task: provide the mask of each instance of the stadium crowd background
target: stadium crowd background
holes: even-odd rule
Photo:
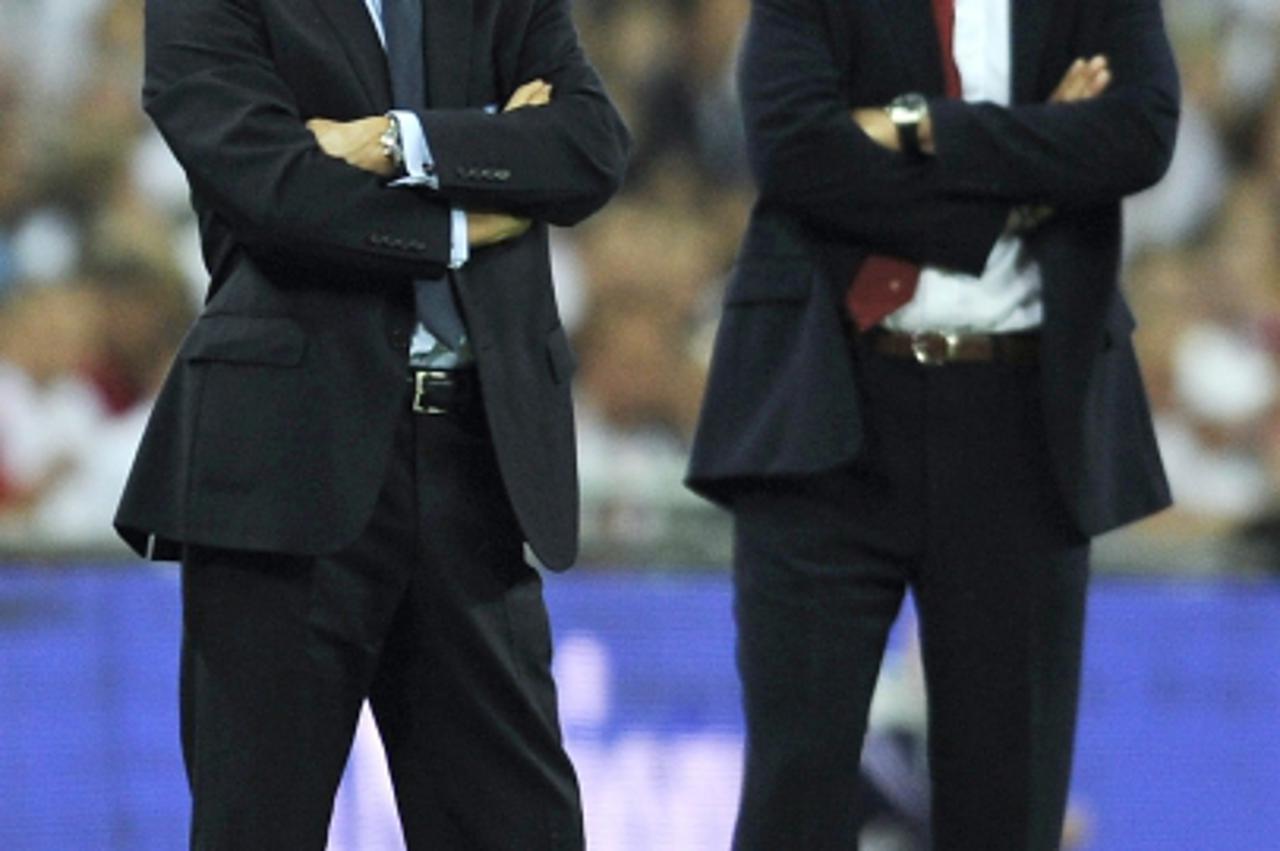
[[[5,0],[0,7],[0,551],[28,556],[123,552],[110,533],[109,518],[154,393],[203,295],[205,280],[184,179],[140,109],[143,0]],[[723,564],[727,557],[727,520],[682,490],[680,478],[701,395],[723,285],[752,199],[736,106],[732,68],[749,0],[576,0],[575,13],[584,41],[637,138],[636,156],[621,197],[588,224],[553,237],[561,305],[583,364],[577,378],[587,563]],[[1139,318],[1138,342],[1178,507],[1103,542],[1100,567],[1177,572],[1262,571],[1280,564],[1280,0],[1165,0],[1184,78],[1184,115],[1175,163],[1164,183],[1129,202],[1125,286]]]

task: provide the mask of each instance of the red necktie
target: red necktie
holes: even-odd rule
[[[872,327],[912,299],[917,287],[920,271],[918,266],[908,261],[884,255],[870,255],[861,264],[846,294],[846,306],[861,332]],[[946,97],[957,98],[962,95],[959,71],[953,56],[953,46],[955,15],[955,0],[932,0],[933,12],[940,43]]]

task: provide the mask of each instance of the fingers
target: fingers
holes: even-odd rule
[[[1054,215],[1054,209],[1047,205],[1039,205],[1026,204],[1013,208],[1010,212],[1006,227],[1007,231],[1013,234],[1019,235],[1028,233],[1036,229]]]
[[[319,147],[330,156],[341,157],[345,151],[344,138],[345,134],[341,123],[336,121],[322,118],[314,118],[305,122],[305,126],[313,134]]]
[[[880,146],[892,150],[897,150],[899,146],[897,128],[889,118],[884,109],[874,108],[860,108],[851,111],[851,117],[868,136]]]
[[[529,230],[532,224],[532,220],[527,218],[511,217],[510,227],[507,236],[508,240],[522,235]]]
[[[552,85],[541,79],[534,79],[518,87],[502,110],[506,112],[525,107],[546,105],[551,101]]]
[[[472,247],[483,247],[497,244],[523,235],[531,227],[531,220],[502,213],[471,211],[467,213],[469,241]]]
[[[1084,64],[1080,76],[1083,78],[1078,99],[1090,99],[1102,93],[1110,83],[1111,75],[1107,58],[1102,55],[1097,55]]]
[[[1066,103],[1090,99],[1099,95],[1109,86],[1112,76],[1107,58],[1103,55],[1097,55],[1089,59],[1078,58],[1068,69],[1058,86],[1050,97],[1050,102]]]
[[[552,88],[551,84],[544,82],[538,90],[534,92],[527,105],[530,106],[541,106],[549,104],[551,100]]]

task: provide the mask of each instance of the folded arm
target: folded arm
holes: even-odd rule
[[[186,171],[193,189],[229,223],[237,239],[250,249],[391,274],[427,276],[441,274],[450,261],[450,211],[447,201],[423,193],[389,192],[375,175],[352,168],[319,150],[290,91],[273,66],[262,22],[253,6],[243,0],[190,0],[180,3],[150,0],[147,10],[144,106]]]
[[[1008,217],[1010,205],[982,198],[951,197],[942,185],[934,162],[910,160],[880,146],[851,119],[825,23],[814,0],[757,0],[744,46],[740,77],[749,157],[763,200],[794,210],[814,227],[854,240],[870,250],[978,273]]]
[[[1120,0],[1106,5],[1108,18],[1102,25],[1100,48],[1109,61],[1112,79],[1103,94],[1089,99],[1006,106],[937,99],[929,103],[937,164],[945,187],[968,196],[1017,203],[1047,204],[1063,209],[1117,201],[1158,181],[1171,160],[1179,112],[1178,76],[1165,30],[1159,0]]]
[[[422,187],[439,190],[438,171],[416,114],[396,112],[401,151],[389,151],[384,140],[393,123],[390,115],[374,116],[348,121],[314,118],[305,123],[323,152],[354,167],[384,179],[392,180],[395,187]],[[474,248],[493,245],[522,235],[532,224],[530,218],[492,211],[465,211],[455,205],[452,236],[454,261],[451,265],[458,266],[465,262],[465,246]],[[536,79],[519,86],[505,105],[504,112],[530,107],[541,107],[550,103],[552,88],[545,80]]]
[[[567,0],[541,0],[534,8],[526,30],[516,73],[518,82],[541,80],[551,88],[549,102],[536,108],[510,108],[494,115],[478,109],[425,110],[419,114],[435,161],[439,195],[468,209],[499,210],[558,225],[573,225],[601,207],[621,186],[630,147],[630,137],[578,42]]]

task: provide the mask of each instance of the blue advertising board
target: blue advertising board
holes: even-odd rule
[[[1111,581],[1097,583],[1091,597],[1085,679],[1072,801],[1081,832],[1080,848],[1090,851],[1195,850],[1271,851],[1280,841],[1280,587],[1255,583]],[[50,569],[12,567],[0,570],[0,848],[28,851],[176,849],[184,846],[187,801],[178,747],[176,675],[180,626],[176,573],[167,567],[112,566]],[[567,741],[582,782],[590,848],[596,851],[727,849],[740,776],[742,729],[734,664],[730,589],[723,575],[581,572],[549,578],[546,589],[556,631],[556,669]],[[332,851],[401,849],[376,735],[366,726],[359,737],[335,812]]]

